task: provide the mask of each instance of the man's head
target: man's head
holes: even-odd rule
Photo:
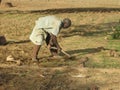
[[[63,21],[63,25],[62,26],[63,28],[67,28],[71,26],[71,20],[68,18],[64,18]]]

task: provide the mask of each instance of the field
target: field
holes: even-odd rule
[[[66,8],[64,13],[56,10],[49,12],[50,11],[38,12],[16,12],[12,11],[17,7],[2,9],[0,16],[0,35],[4,35],[8,42],[5,46],[0,46],[0,90],[120,90],[120,54],[120,50],[119,39],[116,40],[108,38],[108,34],[117,26],[120,24],[119,19],[120,21],[120,12],[111,10],[112,11],[82,11],[82,12],[78,10],[70,12]],[[29,37],[35,24],[35,22],[38,18],[47,15],[54,15],[61,18],[69,17],[72,21],[72,25],[69,29],[65,30],[63,29],[58,36],[58,40],[63,50],[77,58],[69,59],[66,58],[53,60],[48,58],[50,54],[45,44],[42,47],[39,53],[40,61],[38,64],[34,65],[31,61],[31,55],[33,44],[29,41]],[[7,62],[6,59],[9,55],[13,56],[15,60],[21,60],[21,65],[17,65],[13,62]],[[88,62],[81,62],[87,57]],[[115,51],[115,55],[111,55],[111,51]],[[10,12],[4,12],[2,11],[10,10]],[[28,8],[31,10],[34,8]],[[115,6],[117,4],[114,2]]]
[[[66,9],[71,8],[84,8],[82,9],[87,8],[115,8],[119,9],[120,7],[120,1],[118,0],[94,0],[95,1],[91,0],[1,0],[0,11],[4,11],[7,10],[5,11],[14,10],[21,10],[19,11],[34,10],[32,11],[36,10],[40,10],[55,9],[63,9],[68,8]],[[12,8],[11,5],[9,6],[5,4],[10,2],[12,4]],[[8,8],[9,7],[11,8]]]

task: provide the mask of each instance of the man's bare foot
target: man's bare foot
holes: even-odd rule
[[[62,57],[63,56],[55,55],[56,56],[51,55],[50,57],[49,55],[49,59],[61,59]]]
[[[32,62],[34,63],[39,62],[39,59],[35,58],[32,58]]]

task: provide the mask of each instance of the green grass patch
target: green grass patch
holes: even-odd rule
[[[114,49],[120,51],[120,40],[109,40],[108,43],[107,47],[110,49]]]
[[[77,61],[72,61],[70,60],[66,61],[54,60],[53,61],[49,61],[41,62],[41,65],[45,67],[54,67],[67,66],[75,66],[77,63]]]
[[[98,59],[99,61],[99,62],[93,59],[89,60],[86,64],[86,67],[93,68],[120,68],[120,62],[118,58],[110,57],[102,55],[100,55]]]
[[[112,37],[112,39],[120,39],[120,25],[119,25],[115,27],[115,29],[111,35]]]

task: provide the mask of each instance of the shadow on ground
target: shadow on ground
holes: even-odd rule
[[[19,41],[9,41],[5,44],[7,45],[8,44],[16,44],[27,43],[31,41],[29,40],[21,40]]]
[[[120,24],[118,23],[120,22],[112,22],[110,23],[103,23],[97,24],[93,25],[95,24],[85,25],[74,26],[73,25],[74,29],[63,31],[61,32],[61,36],[66,37],[77,36],[75,35],[84,36],[96,36],[101,35],[99,36],[108,35],[106,34],[112,31],[112,27],[114,27]]]
[[[98,47],[96,48],[92,48],[80,49],[67,51],[67,53],[72,54],[70,55],[75,54],[81,53],[86,54],[88,54],[97,53],[101,51],[103,48],[104,47]]]
[[[0,71],[0,86],[6,84],[7,84],[13,79],[18,75],[6,73],[1,73]]]
[[[40,13],[41,12],[47,14],[52,14],[65,13],[72,13],[85,12],[107,12],[116,11],[120,11],[120,8],[112,8],[100,7],[96,7],[94,8],[68,8],[54,9],[40,10],[35,10],[37,11],[33,10],[35,11],[29,11],[29,13]]]
[[[72,13],[85,12],[107,12],[116,11],[120,11],[120,8],[111,8],[107,7],[109,8],[103,7],[97,7],[91,8],[87,7],[89,8],[63,8],[53,9],[39,10],[28,10],[26,11],[14,10],[0,11],[0,14],[5,13],[20,13],[18,14],[23,13],[40,13],[49,14],[53,14],[66,13]]]
[[[10,68],[6,68],[5,71],[6,69],[5,73],[3,70],[4,70],[4,68],[0,68],[2,71],[0,73],[0,90],[2,86],[5,86],[1,89],[4,90],[81,90],[79,89],[84,90],[90,90],[92,89],[88,89],[98,84],[94,84],[94,85],[90,82],[87,82],[86,79],[88,78],[76,78],[72,77],[67,73],[68,71],[71,72],[71,70],[63,71],[59,71],[51,72],[48,67],[48,69],[44,70],[44,72],[38,72],[41,70],[36,69],[32,70],[24,69],[25,70],[18,68],[20,69],[13,69],[11,70]],[[44,74],[42,73],[46,73],[45,77],[41,77],[40,74]],[[32,73],[30,72],[34,72],[34,74]],[[94,89],[97,90],[99,89]],[[2,73],[3,71],[4,73]]]

